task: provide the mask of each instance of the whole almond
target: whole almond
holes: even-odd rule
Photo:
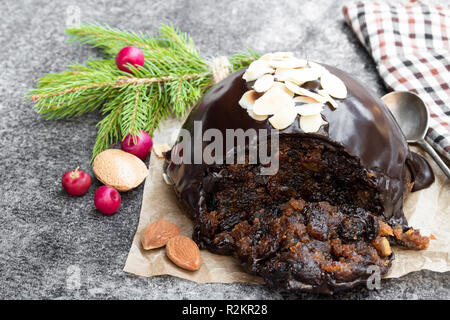
[[[187,237],[183,236],[177,236],[172,238],[167,242],[166,249],[166,253],[169,259],[178,266],[187,270],[194,271],[199,269],[202,263],[202,260],[199,249],[197,245],[194,241]]]
[[[140,159],[132,154],[126,152],[119,149],[107,149],[96,156],[93,163],[93,170],[97,179],[104,184],[113,187],[119,191],[127,191],[136,187],[144,181],[148,174],[148,169],[144,162]]]
[[[141,240],[142,245],[144,250],[148,250],[162,247],[167,244],[170,238],[172,238],[181,234],[180,229],[174,224],[168,221],[164,220],[158,220],[147,227],[144,231]]]

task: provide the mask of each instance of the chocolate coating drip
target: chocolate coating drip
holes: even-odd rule
[[[358,81],[345,72],[330,66],[325,66],[329,71],[339,77],[347,86],[348,92],[346,99],[338,101],[339,106],[335,111],[327,105],[321,115],[328,123],[316,133],[306,135],[322,139],[341,147],[351,155],[359,159],[363,167],[372,172],[377,182],[377,188],[380,193],[384,217],[393,224],[407,224],[402,208],[404,195],[407,191],[407,184],[410,178],[414,184],[414,191],[427,187],[434,181],[434,175],[425,159],[409,150],[408,145],[400,128],[384,103]],[[214,87],[193,110],[182,127],[189,130],[193,138],[194,121],[202,121],[203,131],[212,128],[220,130],[224,135],[226,129],[241,129],[246,130],[250,128],[274,130],[268,121],[255,121],[238,103],[243,94],[248,90],[247,83],[242,79],[243,69],[231,75]],[[174,183],[174,189],[186,209],[195,217],[200,212],[204,198],[207,181],[204,181],[205,164],[186,164],[176,165],[170,161],[171,152],[167,152],[165,170]],[[289,127],[280,131],[280,135],[295,134],[301,136],[306,134],[300,129],[298,119]],[[192,147],[192,160],[194,151]],[[208,144],[204,143],[203,148]]]

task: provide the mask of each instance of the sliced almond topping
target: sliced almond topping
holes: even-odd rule
[[[276,53],[272,53],[272,59],[275,60],[280,60],[289,58],[293,57],[293,53],[291,52],[274,52]]]
[[[296,84],[301,84],[305,82],[310,81],[316,80],[320,77],[320,73],[317,69],[309,68],[304,68],[300,69],[293,69],[289,72],[288,76],[288,80]]]
[[[272,86],[273,87],[277,87],[281,89],[291,96],[292,97],[294,97],[294,92],[293,92],[287,88],[287,86],[282,82],[275,81]]]
[[[338,105],[336,101],[324,90],[318,90],[319,95],[325,98],[327,100],[324,103],[328,102],[334,109],[337,109],[338,107]]]
[[[268,61],[260,60],[256,60],[251,63],[246,71],[243,75],[243,79],[247,81],[247,82],[252,81],[257,79],[266,73],[269,74],[273,73],[275,70],[271,68]]]
[[[263,121],[267,119],[269,117],[266,115],[256,115],[253,111],[252,109],[247,109],[247,111],[250,117],[251,117],[255,120],[259,121]]]
[[[325,123],[322,118],[320,114],[314,114],[316,115],[306,116],[301,116],[299,122],[300,128],[306,133],[308,133],[317,132],[324,123]]]
[[[174,224],[168,221],[164,220],[158,220],[147,227],[144,231],[141,240],[142,245],[144,250],[148,250],[158,248],[165,246],[169,239],[174,237],[180,235],[181,233],[180,229]]]
[[[297,115],[297,113],[295,107],[291,106],[285,106],[271,117],[269,121],[274,128],[280,130],[282,130],[288,127],[294,122]]]
[[[347,95],[347,89],[344,83],[341,79],[334,75],[330,73],[324,73],[321,77],[320,81],[321,83],[322,88],[331,96],[335,98],[341,99],[345,99]]]
[[[301,93],[301,87],[294,83],[290,81],[286,81],[284,82],[287,88],[296,94],[300,95]]]
[[[288,80],[289,76],[289,72],[290,73],[292,69],[289,69],[277,68],[274,74],[275,79],[279,81],[283,81]]]
[[[290,95],[283,90],[278,87],[273,87],[267,91],[264,95],[255,101],[253,108],[253,112],[257,115],[270,115],[275,114],[279,110],[280,110],[284,107],[289,106],[293,106],[294,103]]]
[[[295,106],[295,108],[298,114],[302,116],[309,116],[313,115],[320,114],[323,109],[323,104],[318,103],[314,103],[312,104],[305,104],[297,106]]]
[[[199,249],[197,245],[194,241],[187,237],[181,235],[172,238],[167,242],[166,249],[166,253],[169,259],[178,266],[187,270],[193,271],[197,270],[201,267],[202,261]]]
[[[307,104],[314,104],[320,102],[310,97],[304,96],[297,96],[295,97],[294,98],[294,102],[297,102]]]
[[[269,74],[266,74],[258,78],[254,84],[254,88],[256,92],[265,92],[271,88],[274,82],[274,76]]]
[[[245,109],[252,109],[255,102],[258,98],[262,96],[262,94],[257,92],[254,90],[250,90],[246,92],[245,92],[241,98],[239,102],[239,105]]]
[[[307,66],[307,61],[302,59],[291,57],[292,58],[288,58],[281,60],[271,60],[269,65],[273,68],[291,69],[303,67]]]
[[[285,81],[287,88],[296,94],[309,97],[317,101],[318,102],[325,104],[328,100],[324,97],[299,86],[289,81]]]
[[[257,60],[270,61],[273,59],[274,59],[274,53],[267,53],[263,55]]]
[[[158,158],[162,158],[163,156],[163,152],[166,152],[170,150],[169,146],[166,144],[154,144],[152,149]]]
[[[319,76],[320,78],[323,74],[328,73],[328,70],[326,68],[319,64],[314,62],[308,61],[309,68],[316,69],[318,74],[321,76]]]

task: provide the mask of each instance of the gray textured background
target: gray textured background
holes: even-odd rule
[[[247,46],[261,52],[286,50],[294,51],[301,56],[335,65],[355,75],[380,94],[385,92],[372,61],[344,23],[341,12],[343,1],[312,0],[308,1],[211,1],[204,0],[192,1],[174,0],[152,1],[24,1],[2,0],[0,4],[0,265],[0,298],[15,299],[61,298],[180,299],[278,299],[282,298],[299,299],[319,298],[315,294],[285,295],[262,286],[241,284],[198,284],[169,277],[139,278],[125,274],[122,270],[138,222],[143,186],[122,195],[123,204],[119,213],[111,217],[104,217],[93,209],[93,194],[99,182],[94,182],[88,194],[81,198],[68,197],[61,189],[60,178],[64,172],[79,165],[90,173],[89,160],[96,133],[95,124],[101,118],[95,113],[75,119],[58,121],[44,121],[32,109],[32,104],[24,99],[27,90],[34,87],[36,79],[45,73],[62,71],[68,63],[82,62],[89,57],[98,55],[95,51],[85,47],[68,44],[64,32],[66,24],[72,22],[69,15],[77,9],[81,10],[81,23],[100,22],[127,29],[153,31],[162,23],[172,23],[190,34],[205,57],[231,54]],[[435,298],[450,299],[450,275],[424,271],[411,274],[400,279],[383,281],[381,290],[377,292],[360,288],[332,297],[349,299],[394,299]]]

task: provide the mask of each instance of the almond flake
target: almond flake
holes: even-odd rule
[[[311,104],[305,104],[297,106],[295,108],[298,114],[302,116],[309,116],[317,114],[320,114],[323,109],[323,104],[318,103],[315,103]]]
[[[337,102],[326,92],[328,91],[322,90],[318,90],[318,93],[325,98],[326,98],[326,102],[330,103],[331,106],[335,109],[339,108]]]
[[[272,59],[275,60],[280,60],[294,57],[292,52],[274,52],[276,53],[272,53]]]
[[[305,82],[310,81],[316,80],[320,77],[320,73],[317,69],[309,68],[304,68],[300,69],[293,69],[289,72],[287,81],[288,80],[296,84],[301,84]]]
[[[274,76],[273,76],[269,74],[266,74],[258,78],[254,84],[254,88],[256,92],[265,92],[271,88],[274,82]]]
[[[274,59],[274,54],[272,53],[267,53],[263,55],[257,60],[270,61]]]
[[[245,92],[239,101],[239,104],[242,108],[247,109],[252,109],[255,102],[260,96],[261,98],[261,94],[256,92],[255,90],[250,90],[246,92]]]
[[[304,96],[297,96],[295,97],[294,98],[294,102],[298,102],[306,104],[312,104],[320,102],[310,97]]]
[[[274,72],[275,70],[271,68],[267,61],[261,60],[256,60],[251,63],[245,73],[243,74],[242,78],[248,82],[251,81],[258,79],[258,78],[267,73],[269,74]]]
[[[293,58],[289,58],[281,60],[271,60],[270,62],[270,66],[277,69],[277,68],[286,69],[291,69],[303,67],[307,66],[307,61],[305,60],[292,57]]]
[[[158,158],[162,158],[163,157],[163,153],[169,151],[170,149],[168,145],[166,144],[155,144],[152,149]]]
[[[341,79],[334,75],[330,73],[326,73],[322,75],[320,80],[322,88],[331,96],[335,98],[341,99],[345,99],[347,95],[347,89],[344,83]]]
[[[257,115],[270,115],[274,114],[279,110],[286,106],[294,106],[294,102],[290,95],[278,87],[273,87],[268,90],[265,94],[255,101],[253,108],[253,112]]]
[[[274,128],[280,130],[282,130],[288,127],[294,122],[297,115],[297,111],[296,111],[295,107],[289,106],[285,106],[271,117],[270,116],[269,121]]]
[[[273,87],[277,87],[283,90],[292,97],[294,96],[294,92],[293,92],[287,88],[287,86],[282,82],[275,81],[272,86]]]
[[[276,80],[281,81],[283,81],[288,80],[289,74],[292,69],[277,68],[274,75]]]
[[[320,78],[323,74],[330,72],[326,69],[326,68],[319,64],[314,62],[308,61],[308,64],[310,68],[315,69],[318,73]]]
[[[252,109],[247,109],[247,111],[250,117],[254,119],[255,120],[260,121],[264,121],[269,117],[266,115],[256,115],[253,111]]]
[[[301,116],[299,122],[300,128],[306,133],[310,133],[317,132],[324,123],[323,118],[322,120],[321,114],[314,114],[316,115],[306,116]]]
[[[287,88],[296,94],[303,96],[309,97],[317,101],[317,102],[325,104],[328,100],[324,97],[299,86],[289,81],[285,81]]]

